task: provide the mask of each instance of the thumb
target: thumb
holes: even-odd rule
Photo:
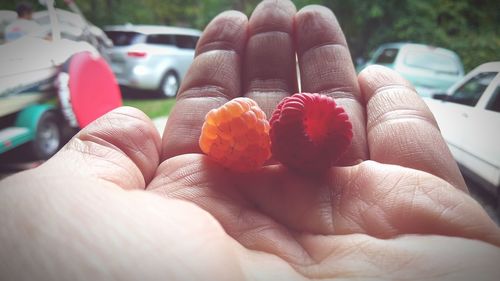
[[[144,189],[154,175],[159,162],[160,146],[161,140],[158,132],[150,119],[142,111],[129,107],[120,107],[104,115],[93,122],[79,132],[55,155],[41,167],[46,173],[57,173],[66,176],[70,175],[106,181],[126,189]]]

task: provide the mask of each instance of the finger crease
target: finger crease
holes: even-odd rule
[[[389,122],[394,121],[424,121],[424,123],[427,123],[439,131],[437,124],[432,120],[426,116],[422,114],[419,110],[408,108],[402,108],[400,109],[392,110],[384,113],[375,118],[368,120],[367,127],[367,132],[369,132],[376,127]]]
[[[377,89],[372,93],[374,94],[369,95],[369,99],[365,100],[366,105],[372,98],[376,96],[381,92],[391,90],[409,90],[416,93],[415,90],[415,89],[408,85],[396,84],[388,84],[384,86]]]
[[[232,95],[230,95],[228,89],[222,86],[214,85],[206,85],[202,86],[194,86],[182,91],[178,96],[179,101],[180,100],[196,98],[209,98],[222,99],[226,101],[232,98]],[[204,93],[201,97],[200,93]]]
[[[312,46],[309,48],[303,51],[301,55],[303,58],[306,54],[306,53],[314,51],[318,49],[326,47],[339,48],[343,51],[347,52],[348,55],[349,51],[346,45],[343,44],[330,41],[326,41]]]
[[[238,55],[240,55],[240,53],[235,47],[233,42],[226,40],[217,40],[219,41],[215,41],[207,43],[199,47],[195,55],[195,57],[197,57],[205,53],[213,51],[233,52],[237,54]]]
[[[325,89],[317,91],[318,93],[331,97],[335,99],[346,99],[354,101],[357,103],[361,104],[361,102],[358,96],[352,93],[354,93],[355,92],[352,87],[339,87],[331,88],[332,87]]]
[[[261,30],[263,31],[258,31],[252,34],[251,37],[256,36],[263,36],[268,35],[272,37],[274,37],[281,34],[281,35],[285,35],[289,37],[291,37],[291,35],[290,33],[286,31],[276,30]]]

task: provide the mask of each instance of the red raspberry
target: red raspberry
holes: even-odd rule
[[[271,118],[270,123],[271,150],[274,157],[289,168],[310,173],[321,173],[335,163],[350,145],[353,136],[352,127],[347,114],[342,107],[338,106],[332,98],[320,94],[298,93],[284,99],[279,103]]]
[[[232,100],[222,106],[207,113],[200,137],[199,142],[201,150],[217,162],[230,169],[241,172],[245,172],[257,169],[263,165],[271,156],[269,132],[270,127],[265,114],[258,106],[256,102],[248,98],[239,97]]]

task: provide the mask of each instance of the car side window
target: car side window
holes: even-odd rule
[[[489,110],[500,113],[500,86],[497,86],[487,105],[486,109]]]
[[[184,35],[176,35],[175,37],[176,41],[176,45],[178,48],[187,49],[195,49],[198,38],[199,37],[194,36]]]
[[[399,50],[396,48],[386,48],[379,54],[374,63],[377,64],[390,64],[394,63],[395,60]]]
[[[106,34],[112,41],[115,47],[116,46],[126,46],[131,45],[137,43],[139,43],[141,38],[142,38],[141,34],[134,32],[113,31],[107,31]]]
[[[164,34],[151,34],[150,36],[149,34],[146,40],[146,43],[150,44],[165,45],[175,45],[175,41],[173,36],[172,35]]]
[[[479,74],[475,76],[470,79],[455,91],[447,100],[451,102],[471,106],[475,106],[483,93],[490,83],[495,77],[498,74],[495,72],[485,72]]]

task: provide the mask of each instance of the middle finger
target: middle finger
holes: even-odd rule
[[[249,20],[248,29],[249,37],[244,58],[243,71],[243,91],[247,97],[251,98],[257,101],[269,118],[277,104],[285,97],[297,91],[295,50],[293,44],[293,18],[296,12],[294,4],[289,1],[263,1],[256,8]]]

